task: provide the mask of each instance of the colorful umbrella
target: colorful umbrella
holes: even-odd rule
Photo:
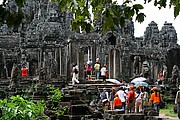
[[[144,82],[133,82],[134,86],[136,87],[137,86],[141,86],[148,87],[148,83]]]

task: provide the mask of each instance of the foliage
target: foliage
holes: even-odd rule
[[[23,17],[24,19],[24,14],[21,9],[21,8],[23,5],[25,1],[26,0],[15,0],[15,2],[16,2],[18,6],[18,10],[16,11],[13,10],[9,8],[8,9],[4,7],[8,5],[4,4],[6,3],[6,0],[4,0],[2,5],[0,5],[0,26],[4,23],[6,23],[10,29],[12,26],[12,28],[16,28],[19,27],[19,26],[22,22]]]
[[[32,120],[36,118],[36,119],[40,117],[38,116],[41,116],[41,118],[45,118],[47,117],[43,114],[44,112],[44,108],[45,106],[44,101],[40,101],[36,103],[36,104],[31,101],[23,99],[23,98],[18,95],[16,96],[11,96],[11,98],[9,100],[5,99],[4,100],[0,100],[0,107],[2,111],[2,120]]]
[[[105,32],[109,30],[115,31],[114,30],[116,25],[117,26],[124,27],[126,18],[127,19],[129,19],[136,15],[136,19],[138,22],[142,22],[143,21],[145,16],[144,13],[141,13],[140,10],[143,9],[143,6],[139,4],[132,4],[132,1],[125,1],[120,7],[117,2],[118,1],[106,0],[53,0],[53,2],[57,1],[62,11],[67,11],[74,13],[74,19],[72,23],[72,30],[78,30],[80,25],[83,31],[90,32],[96,23],[100,20],[102,21],[102,25],[98,27],[102,28],[101,31]]]
[[[68,109],[66,105],[65,107],[61,107],[63,108],[57,110],[55,114],[57,118],[58,117],[64,115],[65,111]]]
[[[47,91],[51,92],[50,93],[50,97],[52,102],[52,106],[51,109],[55,111],[55,115],[58,119],[58,117],[64,115],[65,111],[67,110],[67,106],[62,106],[58,104],[61,100],[62,96],[63,97],[59,89],[54,87],[55,86],[49,85],[47,85]]]
[[[51,96],[50,97],[53,103],[54,102],[60,102],[62,97],[62,95],[59,89],[54,87],[55,86],[49,85],[48,84],[47,89],[50,93]]]
[[[165,116],[173,117],[177,118],[177,113],[174,113],[173,110],[174,105],[172,104],[167,104],[167,107],[163,109],[160,110],[160,114],[165,114]]]
[[[119,5],[117,1],[118,0],[52,0],[52,2],[58,2],[62,12],[72,12],[74,16],[72,23],[72,30],[78,30],[81,28],[83,31],[90,32],[96,27],[99,29],[100,27],[102,32],[106,32],[106,31],[110,30],[114,31],[116,26],[123,27],[125,26],[125,20],[128,19],[132,19],[134,16],[136,21],[140,22],[140,23],[144,21],[145,15],[141,10],[145,8],[140,4],[136,4],[134,1],[136,0],[125,0],[120,2],[123,2]],[[9,10],[4,9],[6,0],[4,0],[3,4],[0,7],[0,25],[5,21],[7,21],[8,26],[11,27],[17,27],[21,23],[24,16],[23,15],[23,11],[22,13],[21,6],[22,8],[26,0],[15,0],[18,6],[18,11],[16,12]],[[167,1],[169,0],[144,0],[144,3],[147,4],[150,2],[153,2],[155,7],[156,6],[160,9],[169,6],[169,8],[173,8],[174,10],[174,15],[175,19],[179,14],[180,10],[180,5],[179,0],[170,0],[170,2]],[[103,23],[101,25],[95,26],[99,20]]]
[[[68,11],[74,13],[74,19],[72,25],[72,30],[78,30],[80,25],[83,31],[84,30],[89,33],[93,26],[96,25],[97,21],[100,20],[102,21],[102,25],[98,27],[102,28],[101,31],[105,32],[109,30],[115,31],[114,30],[116,25],[117,26],[124,27],[125,25],[125,20],[128,19],[132,19],[134,16],[136,21],[140,22],[140,23],[144,21],[145,15],[144,13],[140,12],[144,7],[140,4],[135,4],[134,0],[126,0],[119,6],[117,2],[117,0],[52,0],[53,2],[57,1],[62,11]],[[176,17],[179,15],[180,7],[179,1],[175,0],[171,0],[170,4],[169,2],[169,7],[174,7],[174,17]],[[163,7],[165,8],[167,5],[167,0],[154,0],[154,4],[156,6],[160,9]],[[153,1],[153,0],[144,0],[145,5],[146,4]]]

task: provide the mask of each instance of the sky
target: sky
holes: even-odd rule
[[[147,29],[145,28],[149,26],[147,25],[152,22],[150,21],[153,21],[158,24],[158,27],[160,31],[166,20],[168,23],[172,23],[172,24],[174,27],[177,33],[178,40],[178,44],[180,44],[180,27],[177,26],[180,26],[180,14],[175,20],[174,18],[173,9],[167,8],[163,8],[160,10],[156,7],[154,6],[152,2],[144,5],[143,5],[145,9],[140,12],[144,12],[146,16],[144,22],[140,23],[139,23],[134,20],[134,26],[135,30],[134,33],[135,37],[139,37],[144,35],[144,31]],[[139,3],[143,4],[143,1],[144,0],[137,0],[136,3]],[[0,4],[1,4],[3,0],[0,0]],[[123,1],[121,0],[117,0],[120,4],[120,1]]]
[[[160,29],[161,31],[161,29],[164,24],[166,20],[168,24],[169,23],[173,23],[172,24],[174,27],[176,31],[178,39],[178,44],[180,44],[180,15],[174,19],[174,15],[173,11],[174,12],[172,8],[170,10],[169,6],[168,8],[164,8],[160,10],[156,7],[152,4],[154,3],[150,3],[143,5],[144,6],[144,10],[141,11],[144,12],[146,16],[145,20],[143,21],[145,22],[139,23],[134,21],[135,35],[135,37],[139,37],[144,35],[144,30],[145,32],[146,28],[151,21],[153,21],[158,24],[159,31]],[[141,5],[142,3],[142,1],[144,0],[141,0]]]

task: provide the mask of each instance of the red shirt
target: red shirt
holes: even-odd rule
[[[22,67],[24,68],[21,68],[22,77],[27,77],[28,75],[28,68],[26,67]]]
[[[116,97],[115,99],[114,97],[114,106],[122,106],[122,103],[120,99],[118,98],[120,97]]]
[[[161,72],[158,73],[158,78],[163,78],[163,73]]]
[[[87,67],[87,71],[91,71],[91,66],[89,64]]]
[[[130,98],[133,97],[133,101],[132,102],[135,102],[135,93],[132,89],[128,94],[127,103],[129,103],[130,102]]]

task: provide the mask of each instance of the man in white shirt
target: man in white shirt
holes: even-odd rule
[[[76,74],[76,69],[78,71],[78,65],[76,64],[74,64],[72,70],[72,82],[73,86],[75,83],[79,83],[78,76],[78,72]]]
[[[103,82],[106,82],[106,70],[107,72],[106,68],[106,64],[103,64],[105,65],[101,68],[100,73],[101,71],[101,75],[103,78]]]
[[[117,91],[118,96],[120,99],[122,103],[122,109],[125,110],[125,105],[126,99],[126,95],[123,89],[123,87],[121,87],[120,86],[119,91]]]

